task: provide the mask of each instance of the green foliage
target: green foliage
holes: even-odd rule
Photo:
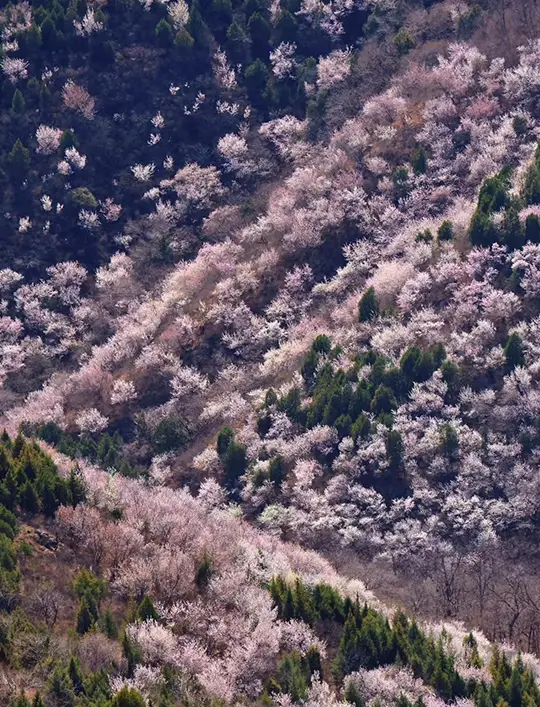
[[[478,707],[492,707],[503,704],[518,707],[537,704],[538,687],[530,669],[526,668],[519,655],[512,665],[503,653],[495,646],[489,668],[493,683],[489,686],[471,679],[466,682],[456,668],[453,655],[448,652],[444,633],[437,639],[421,630],[417,624],[398,610],[390,622],[382,612],[342,597],[335,589],[322,583],[312,586],[305,585],[298,579],[291,583],[278,576],[272,578],[268,588],[281,620],[301,619],[308,622],[318,630],[322,629],[326,635],[338,636],[339,643],[332,662],[332,672],[337,683],[360,668],[371,669],[394,664],[402,668],[407,668],[446,701],[467,697],[473,700]],[[299,701],[305,697],[305,682],[317,667],[317,657],[306,655],[307,665],[297,654],[288,654],[281,663],[275,675],[268,683],[268,692],[286,692]],[[483,668],[475,635],[470,634],[464,638],[465,660],[470,668]],[[364,698],[354,682],[349,681],[344,692],[345,700],[357,707],[364,707]],[[396,702],[396,707],[414,707],[409,701],[401,696]],[[414,706],[424,707],[420,699]]]
[[[525,361],[524,353],[523,342],[520,336],[517,332],[513,332],[509,337],[505,346],[504,351],[506,366],[507,370],[512,370],[518,366],[523,366]]]
[[[184,55],[189,54],[193,49],[195,43],[194,39],[187,29],[183,26],[177,33],[174,39],[174,43],[178,50]]]
[[[206,589],[214,572],[213,562],[209,554],[205,552],[203,557],[196,571],[195,580],[196,585],[201,592]]]
[[[246,472],[248,463],[247,456],[247,451],[245,445],[237,443],[234,440],[229,443],[223,462],[225,478],[225,485],[230,490],[234,489],[240,477]]]
[[[497,232],[492,218],[487,214],[481,211],[477,210],[472,217],[469,229],[469,237],[472,245],[485,247],[490,245],[496,241],[497,237]]]
[[[439,228],[437,232],[438,238],[440,242],[448,241],[452,240],[454,234],[454,230],[452,222],[448,220],[444,220]]]
[[[139,651],[136,645],[131,642],[127,633],[125,632],[122,639],[122,646],[123,652],[127,662],[127,668],[128,676],[132,678],[135,667],[140,660],[140,656]]]
[[[23,96],[19,89],[16,89],[13,96],[11,108],[13,112],[18,115],[22,115],[25,111],[25,101]]]
[[[90,190],[86,187],[77,187],[79,188],[72,189],[69,194],[69,198],[72,205],[78,209],[89,209],[94,210],[98,208],[98,203],[96,198]]]
[[[359,302],[358,311],[358,317],[360,322],[364,322],[371,321],[377,317],[379,313],[379,303],[373,287],[370,287],[363,295]]]
[[[73,589],[79,598],[89,598],[97,604],[107,595],[108,588],[106,581],[94,575],[84,567],[77,575],[73,583]]]
[[[108,608],[102,615],[101,622],[101,629],[106,636],[115,641],[118,637],[118,627],[112,614]]]
[[[54,423],[48,423],[37,428],[36,434],[47,443],[55,446],[59,452],[74,459],[83,458],[100,465],[107,469],[113,469],[125,476],[132,477],[138,476],[140,471],[131,465],[122,453],[123,440],[118,432],[111,436],[106,433],[97,438],[68,434],[64,432]],[[70,493],[75,505],[84,500],[86,493],[81,475],[78,467],[74,467],[69,478]]]
[[[373,414],[377,416],[383,413],[389,413],[397,408],[397,401],[392,389],[385,385],[379,385],[371,402],[370,409]]]
[[[189,442],[191,436],[188,428],[185,422],[181,418],[172,416],[163,419],[158,424],[152,436],[152,446],[156,454],[161,454],[179,449]]]
[[[268,46],[271,34],[271,27],[267,21],[259,12],[255,12],[250,17],[247,25],[248,33],[251,39],[254,54],[261,59],[264,59],[268,54]]]
[[[417,242],[429,243],[433,241],[433,236],[432,232],[428,229],[425,230],[421,232],[420,232],[416,235],[415,240]]]
[[[463,39],[469,39],[478,26],[482,10],[481,6],[479,4],[475,4],[459,15],[458,22],[458,36]]]
[[[526,242],[530,242],[536,244],[540,244],[540,220],[536,214],[530,214],[526,217],[525,224],[525,231],[524,236]]]
[[[263,95],[267,87],[269,76],[267,66],[258,58],[247,67],[244,74],[244,78],[249,98],[256,106],[260,107],[263,101]]]
[[[155,31],[156,41],[158,45],[164,48],[170,47],[173,43],[174,39],[173,30],[171,26],[167,20],[163,18],[159,22],[156,27]]]
[[[78,574],[73,583],[73,589],[80,600],[79,608],[76,619],[76,631],[81,635],[87,633],[99,620],[99,606],[102,599],[106,596],[107,590],[107,583],[86,569],[82,569]]]
[[[114,696],[110,707],[146,707],[146,702],[140,693],[135,689],[124,687]]]
[[[401,28],[397,33],[394,38],[394,43],[399,54],[403,55],[408,53],[412,49],[416,46],[416,42],[410,32],[404,28]]]
[[[30,153],[29,149],[24,146],[20,139],[17,139],[14,144],[7,158],[7,169],[9,173],[16,182],[19,182],[25,179],[28,175],[31,165]]]
[[[354,706],[355,707],[365,707],[365,702],[363,697],[361,693],[352,681],[348,683],[348,684],[344,694],[345,701]]]
[[[278,455],[270,460],[269,469],[269,478],[272,483],[275,487],[279,489],[286,476],[285,461],[281,455]]]
[[[230,443],[234,440],[235,434],[231,427],[226,426],[219,432],[217,440],[216,448],[219,456],[223,460],[225,456]]]
[[[151,619],[156,620],[160,617],[157,612],[151,599],[146,595],[145,595],[137,609],[137,618],[141,621],[145,621]]]
[[[307,691],[309,686],[311,674],[308,661],[298,653],[290,653],[281,660],[278,666],[275,679],[275,685],[279,691],[289,694],[294,702],[304,700],[307,696]]]

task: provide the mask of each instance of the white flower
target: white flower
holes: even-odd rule
[[[95,408],[90,408],[80,412],[78,416],[75,418],[75,422],[81,433],[95,433],[103,431],[108,426],[108,418],[104,416]]]
[[[186,25],[189,19],[189,8],[185,0],[177,0],[170,4],[167,9],[170,17],[176,29],[179,29]]]
[[[158,112],[151,120],[152,125],[157,129],[161,129],[165,126],[165,121],[163,117],[159,111]]]
[[[153,176],[155,169],[155,163],[151,163],[146,165],[138,164],[135,165],[130,168],[136,180],[142,182],[147,181]]]
[[[19,220],[19,224],[18,229],[20,233],[25,233],[31,228],[32,224],[32,223],[29,217],[21,217]]]
[[[96,18],[94,11],[88,9],[82,21],[74,20],[73,24],[77,35],[80,36],[90,36],[91,34],[99,32],[103,30],[103,23],[99,22]]]
[[[52,201],[51,197],[47,195],[43,195],[41,198],[41,202],[43,210],[46,212],[48,212],[52,210]]]

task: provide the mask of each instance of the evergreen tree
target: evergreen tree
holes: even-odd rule
[[[41,34],[43,49],[49,52],[55,51],[59,45],[59,39],[56,27],[50,16],[47,16],[43,23],[41,25]]]
[[[150,619],[157,620],[159,616],[150,598],[146,594],[137,608],[137,618],[141,621],[145,621]]]
[[[157,44],[163,48],[167,48],[171,46],[173,42],[173,32],[171,26],[167,20],[163,18],[159,22],[156,27],[155,31],[155,35]]]
[[[20,495],[20,504],[22,509],[28,513],[33,514],[38,513],[39,509],[39,500],[34,485],[30,481],[26,481],[21,488]]]
[[[7,158],[7,169],[12,177],[19,182],[24,180],[27,176],[30,170],[31,161],[30,160],[30,152],[22,143],[20,139],[17,139],[12,148]]]
[[[404,450],[402,436],[397,430],[389,430],[386,441],[386,451],[389,464],[389,469],[394,472],[400,470],[403,465],[403,452]]]
[[[11,105],[11,109],[14,113],[18,115],[22,115],[25,111],[25,101],[23,95],[19,89],[16,89],[13,95],[12,103]]]
[[[540,220],[536,214],[529,214],[525,221],[525,241],[530,242],[536,244],[540,244]]]
[[[427,170],[427,156],[424,148],[421,146],[416,149],[412,156],[411,163],[415,174],[424,174]]]
[[[139,661],[139,656],[138,651],[135,645],[131,643],[131,642],[127,633],[125,631],[122,640],[122,644],[123,652],[127,662],[127,673],[128,677],[133,677],[135,667]]]
[[[520,336],[517,332],[513,332],[509,337],[504,350],[506,364],[506,368],[509,372],[518,366],[523,366],[525,361],[524,353],[523,342]]]
[[[113,697],[111,707],[146,707],[146,702],[140,693],[136,690],[132,688],[124,687]]]
[[[239,478],[246,472],[248,462],[247,457],[247,451],[245,445],[231,441],[227,449],[223,462],[226,486],[231,490],[235,487]]]
[[[226,47],[228,55],[237,63],[245,63],[249,41],[248,37],[239,23],[233,20],[228,29],[226,35]]]
[[[392,390],[385,385],[381,384],[376,390],[370,407],[371,411],[374,415],[379,415],[382,413],[389,413],[397,407],[397,402]]]
[[[79,695],[84,693],[84,679],[79,662],[76,658],[72,656],[69,663],[68,669],[68,673],[72,683],[74,692]]]
[[[269,42],[271,34],[271,27],[267,21],[259,12],[255,12],[249,19],[247,27],[252,43],[252,49],[254,56],[263,59],[267,58],[269,51]]]
[[[477,209],[472,217],[469,229],[469,237],[472,245],[486,247],[496,242],[497,238],[496,228],[491,217],[487,214]]]
[[[84,502],[86,499],[86,490],[80,469],[76,464],[71,470],[68,480],[68,494],[71,505],[75,508],[80,503]]]
[[[519,216],[519,210],[517,204],[512,204],[505,210],[501,226],[502,234],[502,242],[511,250],[520,249],[524,242],[524,231]]]
[[[280,454],[270,460],[269,469],[269,478],[272,483],[275,487],[279,489],[286,476],[285,462],[283,457]]]
[[[219,455],[221,459],[224,459],[228,449],[229,445],[234,439],[235,435],[234,431],[230,427],[226,426],[220,430],[217,440],[216,448]]]
[[[268,70],[264,63],[258,58],[246,68],[244,75],[245,84],[251,101],[257,106],[261,105],[262,96],[266,89],[269,77]]]
[[[196,571],[195,578],[195,582],[199,590],[202,591],[207,588],[214,571],[211,557],[205,552],[203,557]]]
[[[80,601],[79,607],[76,619],[76,630],[78,634],[83,635],[87,633],[93,627],[95,619],[93,613],[90,609],[87,599],[83,597]]]
[[[349,703],[355,707],[365,707],[365,701],[360,691],[355,685],[353,681],[349,681],[349,682],[345,691],[344,694],[345,701]]]
[[[364,322],[371,321],[377,317],[379,313],[379,304],[373,287],[370,287],[364,294],[360,300],[358,308],[358,317],[360,322]]]
[[[118,637],[118,628],[115,621],[111,611],[108,609],[103,613],[102,624],[102,629],[105,635],[112,640],[116,640]]]
[[[454,228],[452,222],[448,220],[444,220],[439,228],[437,232],[438,238],[440,242],[452,240],[454,233]]]

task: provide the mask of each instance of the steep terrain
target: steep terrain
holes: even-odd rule
[[[0,450],[0,530],[5,537],[0,634],[3,704],[116,706],[209,703],[394,705],[469,701],[486,707],[540,703],[537,685],[540,619],[539,563],[540,333],[540,9],[535,2],[465,2],[263,0],[54,2],[3,5],[0,157],[3,207],[0,283],[0,424],[7,429]]]

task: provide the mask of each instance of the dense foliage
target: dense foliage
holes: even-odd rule
[[[222,705],[333,707],[539,707],[540,591],[537,579],[540,531],[540,309],[540,7],[537,2],[426,0],[23,0],[0,8],[0,162],[2,263],[0,267],[0,424],[8,430],[0,442],[0,703],[20,707],[218,707]],[[379,598],[354,578],[364,576]]]

